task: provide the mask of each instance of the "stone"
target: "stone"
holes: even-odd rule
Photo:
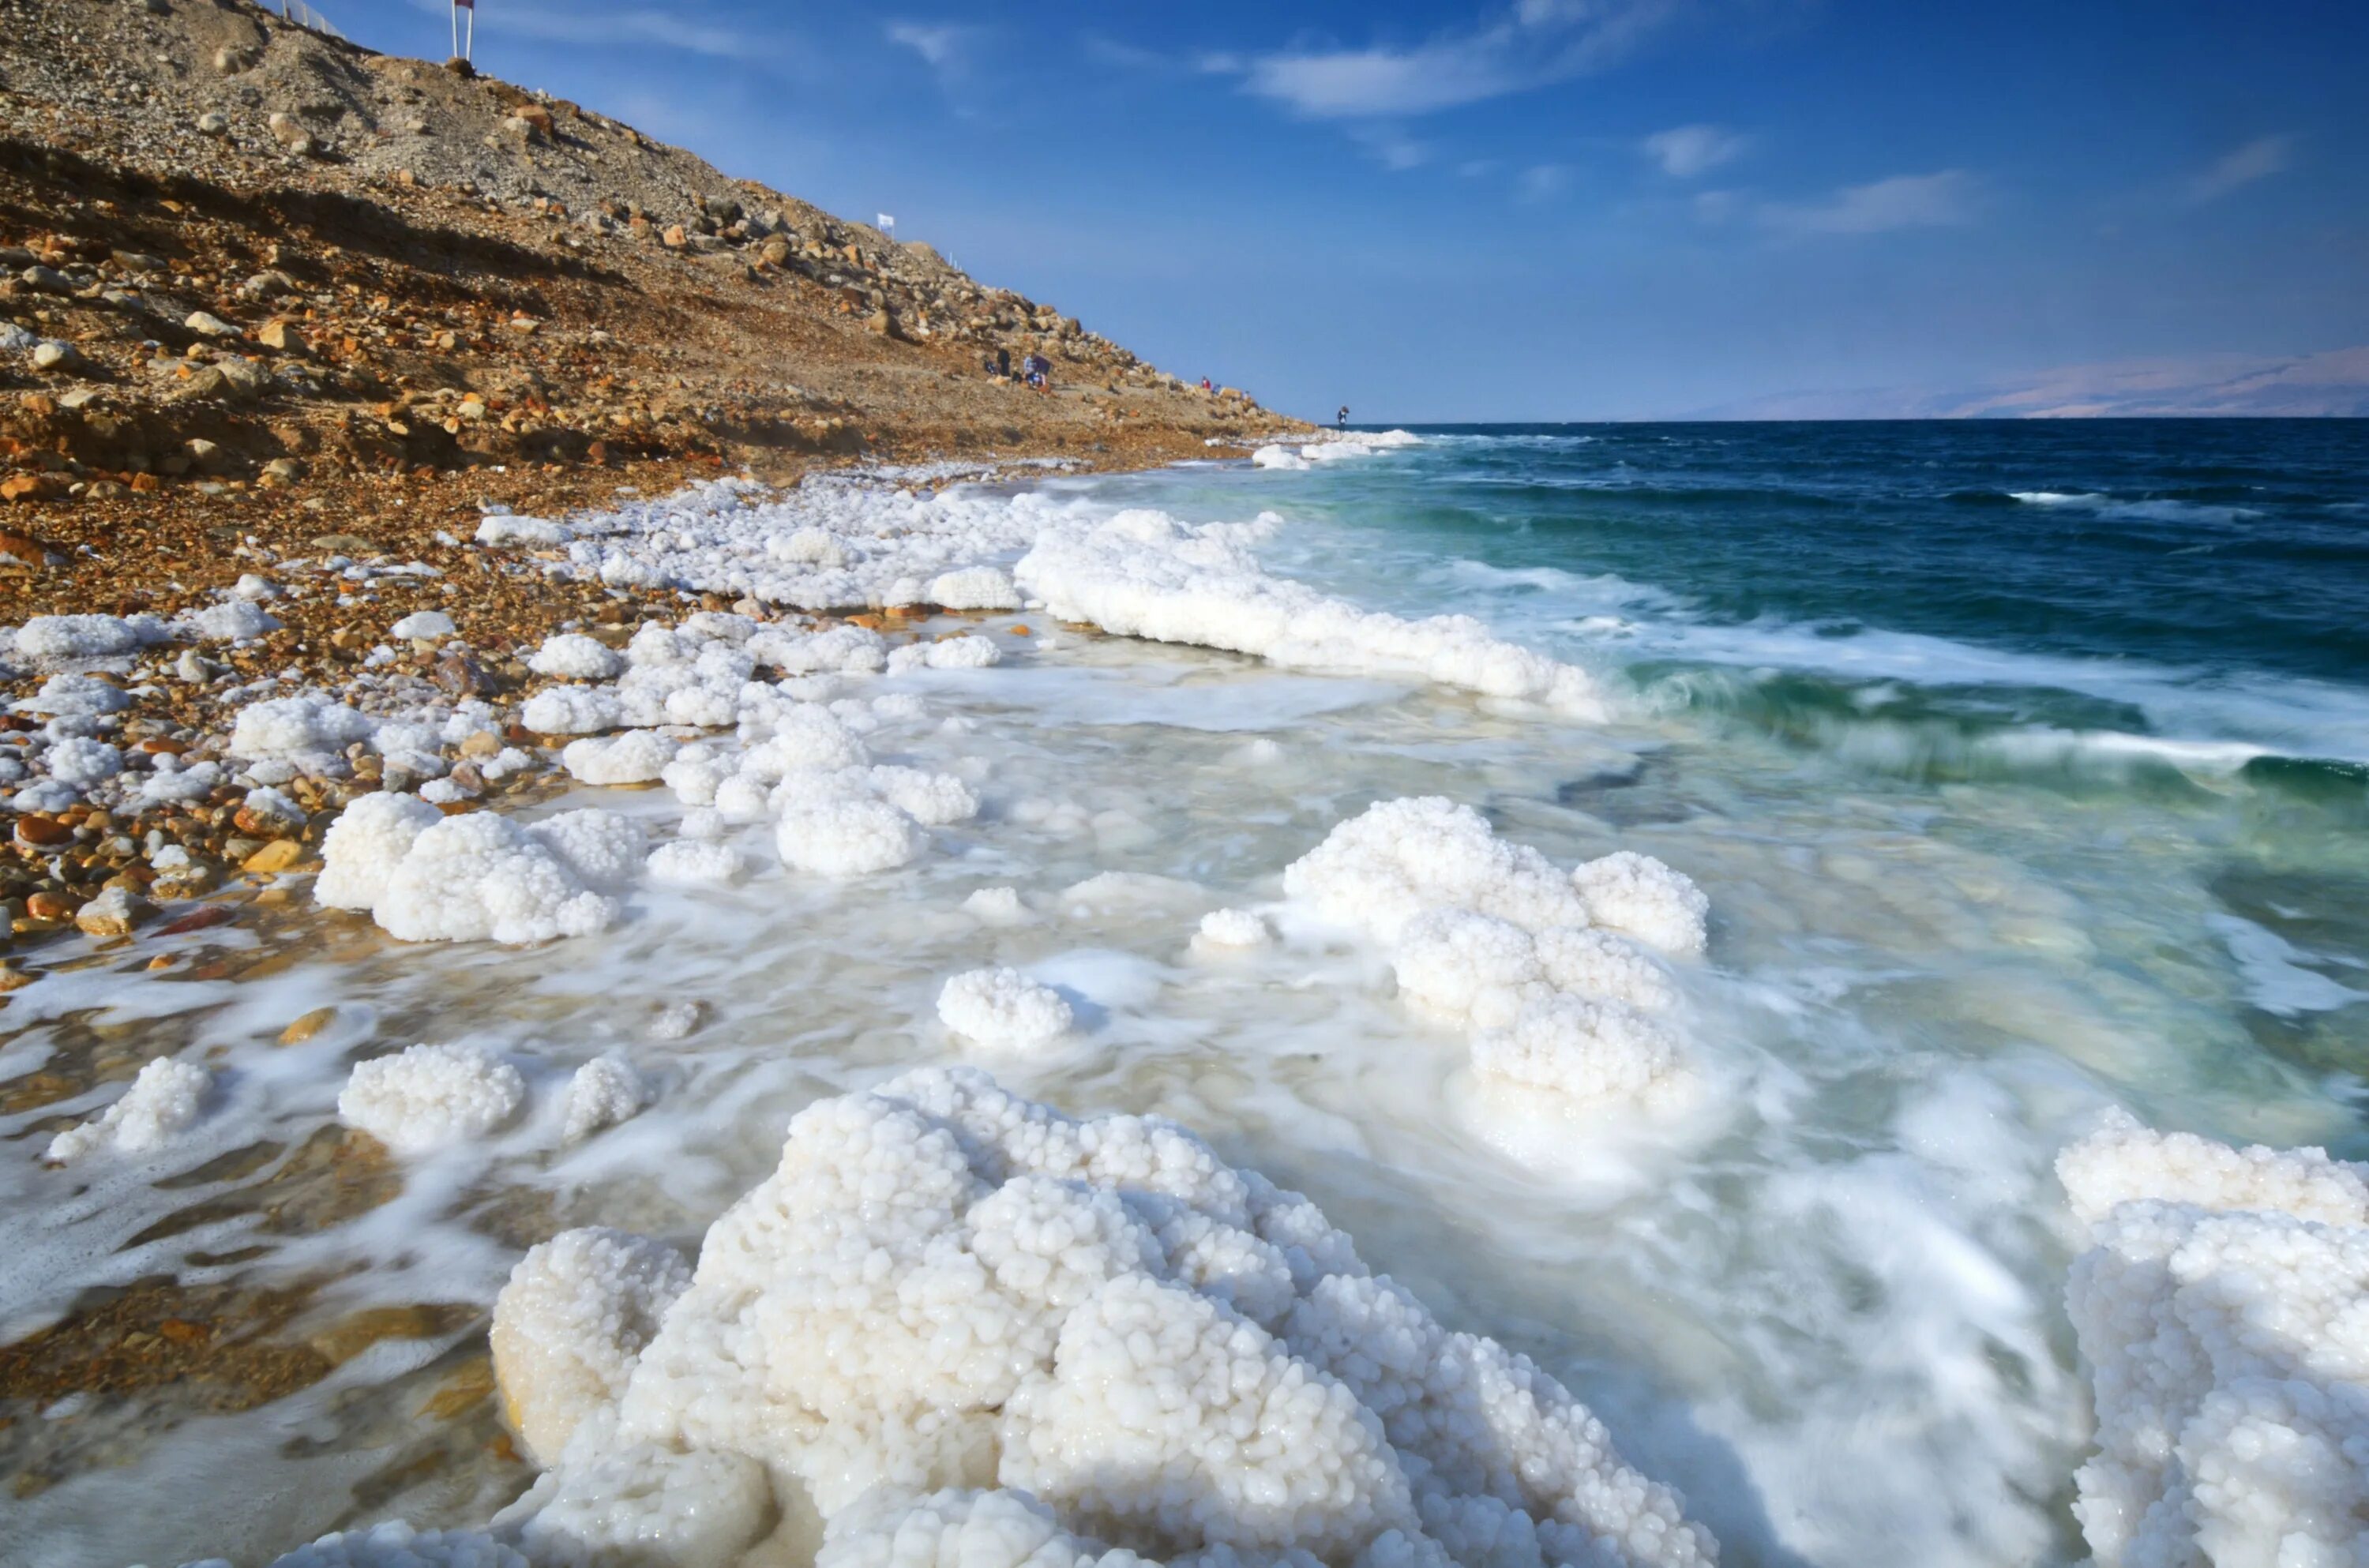
[[[670,249],[681,250],[688,246],[689,237],[684,226],[679,223],[668,226],[661,234],[661,243]]]
[[[255,51],[227,44],[217,48],[212,58],[213,67],[218,74],[225,75],[238,74],[253,68],[259,61]]]
[[[81,363],[81,356],[72,345],[53,340],[41,342],[32,350],[31,364],[36,371],[47,372],[65,372],[74,369]]]
[[[279,1036],[278,1042],[282,1047],[301,1045],[314,1038],[337,1019],[338,1010],[332,1005],[314,1009],[293,1020]]]
[[[874,312],[867,321],[867,329],[876,336],[893,338],[898,336],[897,324],[891,312],[884,306]]]
[[[63,294],[74,292],[74,283],[63,274],[46,266],[36,264],[24,268],[18,276],[20,282],[26,287],[39,292]]]
[[[443,68],[447,73],[462,80],[473,79],[476,74],[473,63],[464,57],[455,56],[445,61]]]
[[[16,474],[0,482],[0,501],[14,502],[30,500],[49,500],[63,498],[68,487],[63,476],[50,474]]]
[[[785,267],[791,258],[793,249],[786,241],[777,236],[767,241],[761,250],[761,258],[766,263],[776,268]]]
[[[183,324],[186,329],[208,338],[224,338],[239,337],[239,329],[210,313],[201,310],[193,312],[186,318]]]
[[[121,887],[105,891],[77,910],[74,917],[76,926],[84,934],[95,937],[119,937],[132,934],[135,927],[154,913],[152,905]]]
[[[229,121],[224,116],[217,112],[208,111],[200,115],[195,123],[196,130],[201,134],[211,137],[219,138],[226,136],[229,131]]]
[[[204,471],[212,472],[219,466],[223,455],[222,449],[218,443],[203,438],[192,438],[185,443],[184,450],[191,462]]]
[[[303,846],[298,840],[282,838],[263,845],[243,860],[241,869],[246,873],[267,876],[281,874],[294,866],[303,855]]]
[[[301,329],[297,326],[284,318],[275,318],[265,325],[258,333],[258,341],[269,349],[309,358],[311,347]]]
[[[549,109],[539,104],[531,103],[517,109],[515,118],[522,121],[535,133],[547,138],[554,133],[555,127],[554,117]]]
[[[50,921],[63,921],[71,918],[80,906],[80,900],[63,893],[43,890],[33,893],[26,901],[26,914],[33,920]]]
[[[15,836],[20,845],[37,851],[52,849],[73,842],[73,830],[52,818],[35,813],[25,813],[17,818]]]
[[[241,283],[238,291],[242,297],[258,300],[269,300],[295,292],[295,280],[283,271],[270,269],[252,275]]]
[[[263,473],[268,477],[288,483],[292,483],[303,477],[304,470],[303,465],[299,460],[288,457],[280,457],[269,461],[264,466]]]

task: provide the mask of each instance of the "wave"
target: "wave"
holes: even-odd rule
[[[2259,519],[2267,514],[2258,509],[2169,498],[2119,499],[2104,493],[2042,491],[2008,492],[2009,499],[2030,506],[2084,509],[2104,518],[2121,521],[2230,522]]]

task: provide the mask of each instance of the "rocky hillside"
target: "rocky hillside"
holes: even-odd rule
[[[198,527],[245,527],[239,497],[292,487],[320,523],[421,522],[466,494],[546,505],[602,491],[598,475],[631,464],[784,476],[820,460],[1059,454],[1103,465],[1162,461],[1288,427],[1239,394],[1204,396],[1047,304],[970,280],[934,253],[742,180],[588,109],[445,66],[375,54],[237,0],[0,0],[0,570],[33,571],[36,600],[63,599],[100,579],[82,564],[120,555],[126,526],[156,540]],[[1057,390],[1046,397],[982,373],[997,349],[1050,359]],[[388,520],[387,488],[420,491],[406,516]]]

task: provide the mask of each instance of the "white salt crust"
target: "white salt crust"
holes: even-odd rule
[[[315,883],[315,898],[326,906],[369,911],[381,928],[406,941],[492,941],[517,945],[606,929],[620,910],[604,889],[621,887],[639,871],[645,856],[641,830],[626,818],[595,809],[564,813],[526,828],[490,811],[444,818],[432,804],[381,791],[356,798],[331,826],[323,841],[324,870]]]
[[[1672,1494],[1623,1464],[1602,1425],[1536,1366],[1489,1340],[1445,1331],[1402,1287],[1367,1272],[1350,1241],[1305,1199],[1222,1162],[1190,1132],[1154,1118],[1114,1115],[1080,1122],[1012,1095],[974,1071],[933,1070],[809,1107],[794,1119],[777,1172],[715,1223],[690,1276],[670,1249],[608,1231],[571,1231],[529,1253],[497,1304],[492,1343],[504,1410],[547,1473],[485,1537],[574,1562],[630,1535],[647,1563],[724,1564],[780,1516],[819,1510],[827,1568],[1047,1568],[1162,1559],[1207,1568],[1320,1560],[1349,1568],[1687,1568],[1713,1562],[1716,1547]]]
[[[148,1153],[165,1147],[197,1119],[212,1079],[203,1067],[160,1058],[144,1065],[127,1092],[98,1118],[57,1134],[46,1148],[47,1160],[68,1164],[104,1150],[131,1154]]]
[[[655,1094],[648,1082],[624,1056],[612,1052],[588,1061],[570,1078],[563,1108],[563,1141],[572,1144],[630,1119],[650,1104]]]
[[[1284,872],[1286,892],[1321,918],[1356,931],[1388,950],[1402,995],[1411,1004],[1467,1032],[1472,1070],[1483,1079],[1552,1096],[1571,1107],[1625,1105],[1677,1110],[1694,1099],[1700,1086],[1675,1037],[1656,1016],[1671,1009],[1677,995],[1665,970],[1630,936],[1682,956],[1700,953],[1707,901],[1690,880],[1653,858],[1624,851],[1563,874],[1535,850],[1499,840],[1478,812],[1438,796],[1382,802],[1333,829],[1323,842]]]
[[[626,666],[624,657],[590,636],[562,632],[547,638],[529,659],[529,668],[535,673],[554,677],[579,680],[608,680],[621,673]]]
[[[944,986],[937,1002],[938,1016],[949,1030],[978,1047],[995,1053],[1023,1054],[1041,1049],[1063,1036],[1074,1022],[1070,1005],[1057,991],[1007,967],[973,970],[953,977]]]
[[[2320,1150],[2235,1149],[2188,1134],[2155,1134],[2122,1113],[2061,1155],[2056,1168],[2090,1243],[2071,1270],[2066,1301],[2094,1387],[2097,1452],[2077,1471],[2075,1511],[2099,1568],[2180,1568],[2206,1563],[2332,1568],[2362,1562],[2369,1545],[2369,1168],[2332,1161]]]
[[[463,1045],[418,1044],[395,1055],[357,1063],[337,1102],[340,1120],[373,1136],[397,1154],[419,1154],[498,1130],[514,1116],[525,1100],[525,1085],[517,1069],[481,1048]]]
[[[1198,923],[1194,944],[1202,949],[1241,951],[1265,946],[1271,941],[1272,933],[1265,919],[1253,911],[1236,909],[1224,909],[1207,913]]]

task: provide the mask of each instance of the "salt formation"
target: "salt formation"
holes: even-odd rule
[[[645,1077],[624,1057],[612,1052],[586,1062],[571,1078],[565,1100],[562,1138],[564,1142],[576,1143],[605,1128],[633,1118],[650,1104],[653,1091]]]
[[[144,1065],[128,1091],[97,1119],[58,1133],[46,1148],[47,1160],[68,1164],[105,1149],[125,1153],[147,1153],[163,1147],[197,1118],[211,1081],[205,1068],[160,1058]]]
[[[2061,1155],[2056,1169],[2091,1243],[2072,1270],[2066,1297],[2081,1353],[2093,1370],[2098,1452],[2077,1471],[2075,1509],[2099,1568],[2153,1568],[2192,1564],[2352,1565],[2369,1557],[2369,1170],[2331,1160],[2321,1150],[2236,1150],[2192,1135],[2155,1133],[2122,1114]]]
[[[943,989],[936,1008],[946,1028],[991,1052],[1024,1053],[1043,1048],[1069,1031],[1074,1019],[1069,1003],[1056,991],[1007,967],[970,971],[950,979]]]
[[[793,868],[828,876],[845,877],[868,875],[902,866],[918,857],[925,838],[910,816],[887,802],[836,795],[793,805],[783,813],[776,830],[776,846],[784,863]]]
[[[1135,509],[1096,523],[1048,527],[1013,569],[1017,582],[1060,619],[1091,623],[1116,634],[1242,652],[1288,667],[1414,677],[1496,697],[1536,702],[1580,717],[1601,718],[1607,711],[1596,683],[1586,672],[1494,637],[1471,616],[1435,616],[1414,622],[1355,606],[1263,571],[1248,546],[1276,523],[1270,513],[1257,525],[1188,525],[1159,511]]]
[[[525,1101],[525,1083],[517,1070],[482,1048],[462,1045],[418,1044],[395,1055],[357,1063],[337,1102],[340,1120],[374,1137],[399,1154],[417,1154],[494,1131],[509,1121]]]
[[[270,1568],[528,1568],[527,1560],[515,1550],[474,1531],[418,1531],[398,1520],[366,1529],[334,1533],[276,1559]],[[208,1564],[192,1564],[190,1568],[214,1568]]]
[[[1227,908],[1206,914],[1199,923],[1192,944],[1198,951],[1241,951],[1265,945],[1270,939],[1270,931],[1264,918],[1250,910]]]
[[[353,742],[369,739],[376,727],[372,719],[355,709],[330,699],[301,695],[254,703],[240,711],[226,750],[233,757],[246,760],[287,759],[306,764],[309,771],[320,772],[317,763],[336,757]]]
[[[548,1472],[486,1538],[520,1542],[540,1561],[578,1561],[630,1529],[643,1563],[723,1563],[779,1518],[791,1532],[808,1501],[826,1520],[826,1568],[960,1563],[968,1568],[1082,1568],[1106,1549],[1200,1565],[1320,1561],[1347,1568],[1608,1568],[1709,1564],[1717,1549],[1672,1493],[1625,1466],[1601,1424],[1539,1368],[1491,1340],[1446,1331],[1400,1286],[1368,1273],[1349,1240],[1304,1198],[1225,1164],[1182,1127],[1134,1115],[1074,1121],[967,1070],[930,1070],[808,1107],[793,1120],[778,1170],[711,1228],[687,1287],[670,1251],[608,1232],[570,1232],[528,1253],[497,1305],[492,1345],[505,1409]]]
[[[1672,1035],[1656,1018],[1677,1001],[1667,973],[1646,948],[1683,956],[1702,952],[1707,901],[1690,880],[1653,858],[1623,851],[1563,874],[1535,850],[1499,840],[1478,812],[1437,796],[1387,801],[1336,827],[1321,845],[1284,872],[1285,890],[1322,919],[1352,929],[1389,949],[1401,992],[1409,1002],[1468,1032],[1473,1069],[1484,1081],[1552,1093],[1570,1105],[1629,1104],[1673,1109],[1691,1098],[1696,1083]]]
[[[562,633],[548,637],[528,661],[530,670],[538,674],[568,679],[588,680],[609,680],[621,673],[626,666],[624,658],[594,638],[578,634]]]
[[[405,941],[490,941],[516,944],[597,932],[614,922],[619,906],[603,889],[621,887],[643,864],[642,832],[627,819],[600,810],[570,811],[524,828],[501,814],[477,812],[449,818],[418,798],[383,792],[359,796],[331,826],[323,841],[324,870],[314,885],[315,900],[329,907],[368,911],[383,929]]]

